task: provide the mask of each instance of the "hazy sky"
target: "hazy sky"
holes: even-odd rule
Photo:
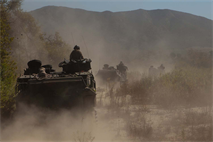
[[[101,12],[106,10],[114,12],[121,11],[127,11],[139,9],[149,10],[158,9],[169,9],[184,12],[189,13],[200,16],[205,17],[209,19],[213,19],[212,15],[213,15],[212,7],[213,5],[213,0],[24,0],[22,6],[22,7],[25,11],[29,11],[34,10],[40,8],[44,6],[54,5],[55,6],[63,6],[73,8],[78,8],[87,10],[92,11],[97,11]]]

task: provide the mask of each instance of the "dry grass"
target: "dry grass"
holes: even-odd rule
[[[94,142],[92,141],[96,138],[92,136],[90,132],[80,132],[78,131],[74,133],[73,136],[73,141],[76,142]]]
[[[189,52],[188,56],[176,59],[176,68],[170,72],[163,75],[155,79],[154,79],[143,74],[141,80],[134,80],[123,84],[117,89],[112,88],[106,93],[109,98],[110,103],[106,106],[109,116],[112,119],[117,117],[122,118],[125,123],[125,127],[120,128],[126,132],[128,138],[134,141],[212,141],[212,88],[212,69],[209,61],[202,66],[202,62],[206,62],[211,57],[204,57],[205,53],[193,52]],[[126,100],[127,96],[130,96],[131,100],[127,104]],[[133,109],[134,105],[138,109]],[[104,98],[100,99],[104,101]]]

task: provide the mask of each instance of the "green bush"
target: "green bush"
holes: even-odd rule
[[[51,63],[63,61],[65,56],[63,55],[66,55],[66,57],[69,57],[69,53],[71,48],[66,42],[62,40],[62,38],[58,32],[57,32],[53,35],[49,35],[47,38],[45,34],[40,36],[41,41],[44,42],[44,48],[47,52],[47,55],[50,63],[51,61]]]
[[[1,53],[0,61],[1,61],[0,67],[1,75],[0,73],[1,78],[1,82],[0,86],[1,86],[0,92],[1,96],[1,114],[2,118],[9,117],[14,108],[14,99],[15,93],[16,79],[16,75],[15,70],[16,72],[16,66],[15,62],[11,59],[11,49],[10,45],[13,39],[10,35],[10,25],[8,20],[10,15],[9,11],[8,10],[8,6],[10,6],[10,3],[7,3],[7,1],[2,1],[0,2],[1,6],[1,15],[0,19],[1,27],[1,35],[0,37],[1,45],[0,49]]]

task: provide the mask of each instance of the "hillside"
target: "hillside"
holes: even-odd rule
[[[82,51],[86,54],[86,46],[89,50],[89,55],[85,56],[93,56],[97,61],[101,57],[103,64],[104,62],[111,63],[123,60],[128,63],[140,60],[142,53],[146,52],[147,50],[164,51],[163,54],[169,54],[170,52],[188,48],[198,48],[211,47],[212,43],[212,20],[190,14],[164,9],[166,10],[152,10],[150,11],[141,9],[132,11],[120,12],[112,12],[108,11],[100,12],[95,12],[78,9],[75,9],[63,7],[47,6],[30,12],[40,25],[42,30],[47,33],[53,33],[56,31],[60,32],[65,41],[72,45],[78,44],[82,47]],[[111,61],[108,61],[109,54]]]

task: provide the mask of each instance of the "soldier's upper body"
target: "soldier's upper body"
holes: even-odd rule
[[[70,61],[73,60],[79,60],[84,58],[80,50],[80,47],[76,45],[74,48],[75,49],[71,52],[70,57]]]
[[[165,68],[163,64],[162,64],[157,68],[162,70],[166,69]]]
[[[127,66],[124,65],[122,61],[121,61],[119,65],[117,65],[117,69],[120,71],[124,72],[129,69],[127,67]]]

